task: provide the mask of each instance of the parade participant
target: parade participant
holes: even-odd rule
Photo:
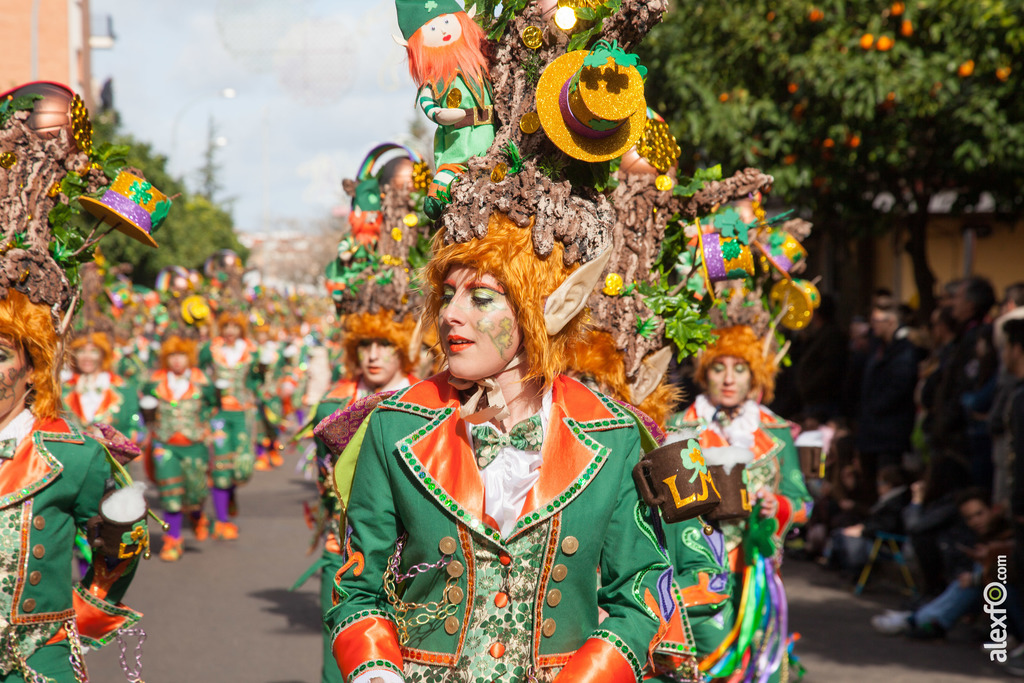
[[[812,501],[804,483],[788,423],[763,405],[771,401],[777,368],[772,357],[765,357],[765,342],[750,326],[737,325],[716,330],[717,340],[699,354],[694,377],[704,391],[686,411],[670,420],[671,427],[698,431],[701,448],[709,466],[717,456],[734,457],[742,469],[741,495],[750,517],[721,521],[709,536],[692,527],[669,536],[669,545],[701,658],[701,670],[715,677],[740,676],[737,681],[770,676],[770,680],[787,680],[788,658],[787,603],[779,573],[783,542],[790,527],[806,522]],[[753,631],[762,629],[769,635],[757,639]],[[718,480],[719,491],[727,484]]]
[[[237,525],[230,521],[230,517],[237,513],[236,490],[238,486],[247,482],[252,475],[255,456],[253,448],[255,393],[259,383],[255,346],[247,338],[247,317],[238,312],[224,311],[217,317],[219,335],[203,346],[199,356],[199,366],[212,381],[219,393],[219,411],[210,423],[213,427],[213,453],[211,461],[212,493],[215,521],[212,536],[218,540],[237,540],[239,531]]]
[[[335,590],[341,602],[326,615],[335,629],[334,652],[343,674],[355,680],[402,671],[406,681],[428,680],[449,668],[465,676],[492,674],[497,666],[516,677],[550,680],[560,671],[594,680],[634,680],[660,638],[664,625],[655,584],[668,565],[653,538],[629,473],[640,452],[640,436],[631,414],[560,373],[568,344],[579,332],[586,298],[604,263],[600,259],[573,270],[563,265],[561,245],[543,262],[533,254],[530,232],[497,213],[489,222],[486,236],[463,244],[440,245],[427,269],[429,319],[436,321],[450,370],[385,399],[366,423],[347,511],[346,563],[337,574]],[[396,582],[413,573],[399,598]],[[597,591],[594,568],[600,566],[603,588]],[[377,597],[383,592],[390,604],[381,611]],[[598,626],[598,607],[611,614]]]
[[[78,335],[70,344],[72,354],[74,372],[65,384],[65,402],[68,409],[81,426],[99,422],[110,425],[134,440],[141,440],[143,433],[136,387],[111,371],[113,351],[109,335],[101,331],[90,331]]]
[[[342,239],[343,245],[358,234],[363,250],[358,258],[330,264],[327,268],[327,278],[339,318],[346,378],[336,382],[314,408],[312,425],[359,400],[382,391],[391,392],[408,387],[418,380],[412,373],[415,364],[411,354],[417,327],[414,316],[423,306],[422,294],[410,285],[404,266],[409,250],[417,241],[419,233],[405,222],[406,231],[393,232],[390,240],[378,240],[380,225],[400,222],[414,208],[413,187],[396,172],[419,159],[410,150],[389,143],[374,147],[361,165],[358,186],[372,189],[379,212],[372,222],[379,223],[376,232],[368,229],[366,216],[350,217],[351,234]],[[344,564],[341,547],[343,515],[333,484],[337,457],[317,438],[315,451],[319,502],[308,518],[315,531],[313,547],[322,541],[324,546],[321,556],[296,584],[295,589],[319,570],[321,581],[321,607],[325,613],[331,608],[335,574]],[[323,656],[322,683],[341,683],[342,677],[332,652],[332,634],[325,625],[323,632]],[[340,465],[350,482],[354,461],[343,461]],[[403,153],[388,161],[374,174],[375,163],[396,152]],[[425,233],[429,224],[425,217],[413,214]],[[347,179],[344,184],[351,188],[356,182]],[[346,248],[340,248],[339,254],[350,253]]]
[[[268,471],[283,464],[283,458],[280,452],[279,433],[281,422],[284,416],[284,406],[280,392],[281,385],[288,373],[290,363],[286,353],[289,349],[289,345],[275,339],[270,324],[262,314],[252,315],[250,321],[253,326],[260,379],[257,394],[259,409],[258,433],[255,444],[255,469],[259,471]],[[293,357],[297,350],[291,349]]]
[[[210,457],[210,423],[218,408],[216,393],[212,384],[197,366],[197,348],[194,340],[179,332],[165,337],[160,348],[161,369],[154,372],[144,390],[143,405],[152,407],[155,412],[155,422],[148,425],[153,434],[153,455],[155,475],[167,527],[159,559],[171,562],[179,560],[183,551],[182,523],[185,512],[189,513],[196,540],[201,542],[209,537],[209,522],[203,509],[209,490],[207,475]]]
[[[79,203],[92,212],[80,192],[100,193],[116,169],[104,167],[92,152],[89,118],[81,100],[63,85],[35,82],[0,96],[0,157],[17,160],[0,171],[0,214],[0,514],[3,518],[0,613],[4,627],[0,647],[0,681],[11,683],[46,680],[58,683],[87,683],[82,646],[101,647],[142,616],[119,603],[148,544],[145,502],[139,485],[106,493],[110,478],[123,485],[130,483],[122,466],[139,450],[104,424],[101,443],[61,418],[60,347],[80,294],[78,274],[98,240],[96,229],[80,237],[83,249],[73,253],[55,234],[76,230],[68,222]],[[95,214],[113,227],[147,235],[157,223],[165,197],[146,182],[151,191],[132,200],[122,190],[142,178],[123,171],[95,203],[122,210],[129,205],[131,218]],[[72,580],[70,568],[76,530],[87,534],[93,549],[93,566],[81,583]],[[73,169],[80,171],[76,187],[66,195],[46,191]],[[99,367],[103,355],[92,353],[91,360]],[[59,203],[70,211],[52,211]]]

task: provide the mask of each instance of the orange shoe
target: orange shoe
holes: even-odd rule
[[[175,538],[168,535],[164,535],[162,548],[159,554],[160,560],[168,562],[174,562],[179,560],[183,552],[183,538]]]
[[[237,525],[229,522],[222,522],[218,521],[215,522],[212,535],[215,540],[237,540],[239,536],[239,531]]]
[[[273,469],[273,467],[270,461],[261,457],[256,460],[253,468],[257,471],[269,471]]]
[[[196,520],[193,520],[192,526],[195,538],[197,541],[202,542],[208,539],[210,534],[209,521],[208,517],[204,514]]]
[[[284,459],[281,451],[277,449],[273,449],[270,453],[270,462],[273,467],[281,467],[284,463]]]

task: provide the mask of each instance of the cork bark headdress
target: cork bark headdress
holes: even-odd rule
[[[147,215],[146,236],[157,225],[171,202],[165,198],[150,202],[148,210],[138,205],[156,197],[142,178],[137,188],[125,190],[137,198],[122,197],[121,208],[132,215],[126,219],[115,212],[104,210],[98,222],[81,220],[82,206],[77,200],[84,197],[104,205],[108,186],[122,171],[134,171],[125,167],[126,149],[108,145],[94,148],[88,114],[81,99],[64,85],[41,82],[24,85],[0,96],[0,297],[12,288],[25,294],[31,302],[48,306],[60,332],[66,330],[79,297],[79,267],[92,259],[95,246],[104,235],[116,228],[125,230]]]

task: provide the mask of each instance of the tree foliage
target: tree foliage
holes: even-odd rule
[[[177,195],[163,224],[153,235],[160,246],[158,250],[146,246],[118,232],[114,232],[100,243],[105,257],[114,263],[127,263],[133,266],[131,277],[137,283],[151,287],[158,272],[166,266],[177,265],[199,270],[207,258],[219,249],[232,249],[245,259],[247,251],[239,242],[235,233],[233,219],[227,207],[204,196],[190,192],[181,178],[173,176],[167,170],[167,158],[154,151],[151,144],[137,141],[131,136],[117,131],[101,117],[97,117],[96,138],[128,146],[127,165],[140,169],[148,180],[168,196]]]
[[[674,9],[641,46],[641,55],[650,69],[647,88],[650,104],[666,117],[680,141],[705,157],[701,163],[720,162],[728,167],[757,166],[776,176],[775,190],[790,202],[811,208],[819,220],[840,221],[857,231],[890,227],[901,219],[910,229],[910,248],[923,305],[932,292],[923,248],[928,204],[937,193],[952,189],[958,196],[956,209],[976,205],[982,192],[992,195],[998,211],[1018,214],[1024,202],[1024,18],[1017,0],[924,0],[901,2],[870,0],[750,0],[742,3],[701,0],[676,0]],[[885,192],[894,198],[883,210],[875,199]]]

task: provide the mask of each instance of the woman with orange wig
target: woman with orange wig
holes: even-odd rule
[[[69,346],[72,356],[73,375],[65,382],[65,404],[81,426],[97,423],[108,424],[135,441],[142,441],[143,429],[138,403],[137,387],[112,371],[113,349],[110,336],[105,331],[91,330],[77,335]]]
[[[165,534],[160,558],[165,561],[179,561],[183,551],[182,525],[184,512],[189,512],[197,542],[205,541],[209,534],[209,523],[202,509],[209,492],[207,477],[209,463],[210,423],[218,408],[214,386],[198,367],[196,342],[182,334],[172,332],[165,337],[160,347],[161,369],[154,371],[144,388],[143,407],[154,411],[155,421],[149,427],[154,436],[153,451],[155,476],[168,529]]]
[[[574,244],[579,258],[569,264],[561,241],[544,258],[534,253],[532,225],[520,228],[504,214],[494,214],[484,236],[459,243],[438,238],[424,274],[427,300],[423,321],[437,327],[448,370],[386,397],[370,397],[320,424],[316,431],[341,458],[359,454],[353,481],[335,475],[336,488],[347,517],[343,563],[334,576],[334,606],[326,615],[339,668],[348,681],[428,681],[450,676],[471,681],[500,674],[504,680],[636,681],[667,626],[659,586],[668,569],[630,474],[641,453],[641,429],[630,411],[563,374],[568,347],[582,332],[584,305],[608,257],[607,243]],[[596,587],[595,567],[601,568],[601,588]]]
[[[256,346],[247,337],[248,322],[246,316],[239,312],[226,311],[217,316],[219,335],[202,347],[199,357],[199,367],[211,378],[219,392],[219,411],[212,421],[214,445],[211,466],[215,520],[212,536],[218,540],[237,540],[238,528],[229,518],[238,511],[235,499],[236,487],[248,481],[254,471],[255,457],[253,442],[256,426],[253,413],[260,381]]]
[[[83,657],[84,647],[99,648],[136,623],[141,615],[119,603],[148,544],[143,486],[131,483],[122,465],[138,454],[138,448],[105,424],[87,432],[62,418],[61,373],[62,339],[80,296],[80,268],[98,239],[83,238],[81,251],[74,252],[52,234],[60,227],[72,235],[76,229],[64,223],[73,212],[52,211],[59,203],[67,210],[68,194],[46,191],[75,168],[80,185],[97,191],[109,182],[99,157],[90,155],[88,117],[79,97],[62,85],[39,81],[0,95],[0,156],[16,159],[0,171],[0,322],[0,530],[0,612],[0,681],[15,683],[33,682],[78,683],[88,680]],[[93,550],[93,564],[81,582],[73,580],[71,569],[76,535],[85,533]],[[91,339],[92,372],[102,372],[106,339]],[[108,200],[111,206],[124,207],[131,199],[119,194],[126,201]],[[134,221],[141,221],[141,205],[134,204]],[[139,229],[134,223],[118,223],[127,229]],[[99,412],[94,406],[90,420]]]
[[[727,465],[729,469],[742,468],[738,494],[746,515],[716,522],[712,534],[704,535],[694,528],[669,536],[669,552],[674,561],[701,662],[700,669],[715,678],[735,676],[734,680],[783,680],[789,658],[785,595],[778,572],[784,539],[791,528],[807,521],[812,500],[804,483],[788,422],[762,405],[772,400],[777,367],[764,340],[748,325],[735,325],[716,330],[717,339],[698,355],[694,377],[703,391],[688,409],[670,419],[671,428],[697,431],[707,464]],[[680,540],[689,533],[689,543],[706,544],[707,552],[697,553]],[[718,487],[726,498],[724,482],[718,481]],[[767,635],[756,637],[755,629]]]

